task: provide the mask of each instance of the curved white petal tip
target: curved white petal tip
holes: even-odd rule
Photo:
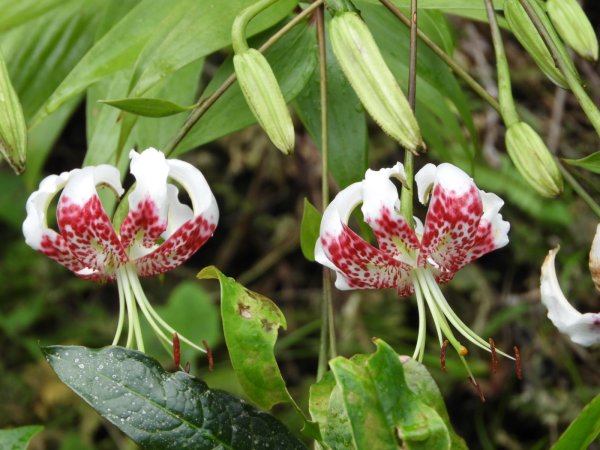
[[[583,346],[591,346],[600,343],[600,313],[587,313],[583,314],[576,310],[568,301],[563,294],[558,282],[555,269],[554,261],[559,248],[550,250],[542,266],[541,275],[541,300],[548,310],[548,317],[561,332],[569,336],[573,342]]]

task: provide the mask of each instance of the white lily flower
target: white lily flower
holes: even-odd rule
[[[159,338],[170,346],[171,340],[166,333],[175,333],[174,329],[165,322],[151,306],[143,291],[138,277],[152,276],[175,268],[191,257],[213,234],[219,218],[217,203],[202,173],[192,165],[183,161],[166,159],[163,153],[151,147],[139,154],[135,150],[130,151],[131,171],[137,182],[128,198],[129,210],[117,233],[101,203],[96,189],[99,185],[107,186],[120,196],[124,193],[117,168],[110,165],[90,166],[46,177],[40,184],[38,190],[31,194],[26,204],[27,216],[23,224],[23,232],[27,244],[74,272],[78,277],[101,281],[117,281],[120,303],[120,315],[113,345],[119,343],[126,311],[128,318],[127,348],[135,341],[140,351],[144,348],[138,316],[138,306]],[[62,190],[56,212],[59,233],[48,227],[46,217],[48,208],[55,195]],[[187,192],[191,200],[192,208],[178,201],[178,187],[169,182],[169,178],[180,184]],[[182,336],[181,339],[201,351],[206,351]]]
[[[600,313],[581,313],[572,306],[564,295],[559,285],[555,269],[555,257],[558,252],[559,248],[550,250],[542,266],[541,273],[541,300],[548,310],[548,317],[561,333],[566,334],[574,343],[584,346],[590,346],[600,343]],[[593,279],[597,287],[600,285],[599,279],[600,271],[600,225],[598,225],[589,256],[589,264]]]

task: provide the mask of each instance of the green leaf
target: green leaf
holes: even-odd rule
[[[316,39],[314,29],[308,26],[307,22],[302,22],[294,27],[266,52],[265,55],[278,81],[285,99],[289,101],[296,97],[311,77],[316,66]],[[255,123],[256,119],[250,110],[243,96],[238,83],[234,83],[214,104],[191,130],[182,142],[175,150],[175,154],[179,154]],[[233,71],[233,65],[230,57],[219,69],[207,87],[204,98],[212,94]]]
[[[600,393],[591,402],[587,404],[579,415],[569,426],[552,448],[552,450],[560,450],[583,449],[587,448],[600,434]]]
[[[362,105],[343,73],[336,58],[333,53],[329,39],[326,53],[328,86],[327,90],[328,100],[328,159],[329,169],[340,186],[344,187],[363,178],[367,168],[368,150],[368,142],[366,118]],[[319,71],[315,70],[304,88],[295,99],[293,106],[298,115],[317,146],[321,148],[321,121],[320,78]]]
[[[561,159],[571,165],[583,168],[593,173],[600,174],[600,152],[595,152],[583,158],[579,159]]]
[[[143,89],[138,89],[136,96],[162,79],[169,73],[217,50],[228,45],[230,41],[230,26],[235,16],[239,11],[252,2],[252,0],[230,0],[225,9],[220,0],[205,0],[200,3],[196,0],[179,0],[175,2],[166,2],[162,0],[143,0],[93,46],[63,81],[49,99],[43,111],[36,115],[34,122],[41,120],[45,115],[51,113],[71,97],[79,93],[95,82],[118,71],[132,67],[136,61],[145,61],[151,81],[147,81]],[[256,21],[263,29],[274,24],[286,15],[294,4],[293,0],[287,0],[280,5],[272,9],[272,13],[262,15],[261,20]],[[258,32],[257,25],[253,24],[253,31]]]
[[[485,10],[485,4],[479,0],[420,0],[417,6],[421,9],[439,9],[448,12],[459,12],[462,10]],[[411,1],[409,0],[391,0],[394,4],[400,7],[410,7]],[[494,9],[501,10],[504,0],[493,0]],[[379,0],[361,0],[369,3],[378,4]]]
[[[8,162],[15,172],[20,175],[25,169],[26,151],[27,143],[27,131],[24,117],[22,107],[16,92],[10,80],[6,64],[1,52],[0,55],[0,152]]]
[[[273,417],[222,391],[209,389],[204,382],[184,372],[168,373],[153,359],[141,352],[118,347],[108,347],[98,350],[77,346],[50,346],[42,349],[48,361],[61,380],[99,413],[141,446],[148,449],[179,449],[183,448],[204,449],[271,449],[276,448],[305,449],[303,445]]]
[[[315,261],[315,257],[314,253],[315,245],[319,237],[322,214],[305,198],[304,201],[304,207],[300,232],[300,239],[301,249],[304,257],[310,261]]]
[[[2,15],[0,15],[0,32],[4,32],[40,17],[51,11],[60,7],[63,8],[68,5],[74,3],[75,0],[46,0],[41,2],[38,0],[22,0],[18,1],[10,0],[0,0],[0,11],[2,11]]]
[[[339,357],[332,360],[330,365],[337,382],[341,389],[346,412],[349,418],[354,442],[357,448],[383,449],[394,448],[402,443],[406,449],[439,449],[450,448],[450,438],[446,424],[435,410],[423,402],[407,385],[402,364],[398,356],[389,345],[380,340],[376,340],[377,351],[367,358],[361,357],[350,360]]]
[[[33,436],[43,430],[43,426],[39,425],[32,425],[28,426],[24,426],[16,428],[0,430],[0,448],[4,450],[27,450],[29,442]]]
[[[288,392],[275,358],[273,350],[280,327],[286,328],[286,321],[281,311],[271,300],[244,287],[231,278],[227,277],[212,265],[204,269],[196,276],[200,279],[218,279],[221,287],[221,311],[224,335],[232,364],[242,386],[250,399],[264,409],[269,409],[276,404],[284,402],[293,402]]]
[[[124,99],[102,100],[100,102],[114,107],[121,110],[135,114],[140,116],[157,118],[161,117],[165,117],[181,113],[192,109],[195,105],[187,106],[182,106],[170,101],[156,98],[122,98]]]

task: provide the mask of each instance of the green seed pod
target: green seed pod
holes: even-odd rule
[[[15,172],[20,175],[25,169],[25,165],[27,141],[27,129],[21,105],[17,95],[10,81],[6,65],[1,53],[0,55],[0,152],[6,159]]]
[[[577,0],[548,0],[546,5],[548,14],[553,24],[561,38],[577,53],[581,56],[589,60],[594,61],[598,60],[598,41],[593,28],[590,22]]]
[[[509,127],[506,133],[505,142],[508,153],[510,157],[517,169],[525,179],[537,192],[546,197],[555,197],[563,192],[563,181],[556,162],[541,138],[526,122],[517,122]]]
[[[236,74],[244,96],[258,122],[267,134],[274,145],[285,154],[289,154],[293,152],[295,137],[293,123],[284,98],[275,76],[267,60],[258,50],[250,48],[234,56],[233,61]]]
[[[549,50],[524,9],[518,0],[506,0],[504,4],[504,13],[510,28],[514,35],[544,73],[547,77],[560,87],[568,88],[568,85],[561,71],[557,68]]]
[[[416,153],[418,148],[424,146],[419,127],[413,112],[407,100],[383,58],[367,26],[355,12],[343,12],[332,19],[330,27],[330,34],[333,51],[346,77],[367,111],[385,132],[410,151]]]

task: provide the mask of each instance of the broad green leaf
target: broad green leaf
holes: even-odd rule
[[[583,158],[579,159],[561,159],[569,164],[574,166],[581,167],[593,173],[600,174],[600,152],[595,152]]]
[[[152,117],[156,118],[165,117],[181,113],[192,109],[195,105],[187,106],[183,106],[167,100],[155,98],[125,98],[121,99],[103,100],[99,102],[133,114],[146,117]]]
[[[0,51],[0,152],[17,174],[22,173],[25,169],[27,138],[27,133],[25,121],[21,104],[19,99],[10,79],[4,58]]]
[[[419,9],[439,9],[448,12],[454,12],[458,13],[462,10],[476,10],[485,11],[485,2],[478,0],[419,0],[418,5]],[[391,0],[394,4],[400,7],[410,7],[412,1],[408,0]],[[493,0],[494,9],[501,10],[504,0]],[[361,0],[378,5],[379,0]]]
[[[362,105],[343,73],[332,51],[330,41],[326,40],[327,50],[328,106],[328,159],[329,169],[340,186],[344,187],[363,178],[367,168],[368,150],[366,117]],[[313,74],[304,88],[294,100],[294,108],[313,139],[317,147],[321,148],[321,113],[320,90],[320,76],[318,70],[314,70]]]
[[[403,366],[397,354],[387,344],[380,340],[376,340],[377,351],[370,356],[358,355],[349,360],[339,357],[332,360],[330,365],[341,392],[346,413],[348,417],[354,448],[386,449],[395,448],[401,444],[407,449],[438,449],[451,448],[451,441],[447,425],[434,407],[428,405],[428,401],[423,396],[423,392],[415,393],[407,383]],[[327,434],[323,434],[327,442]]]
[[[36,0],[21,0],[17,1],[11,0],[0,0],[0,10],[2,13],[0,16],[0,32],[4,32],[8,30],[19,26],[25,23],[33,20],[55,9],[67,7],[74,3],[77,0],[46,0],[42,1]]]
[[[287,430],[276,419],[223,391],[209,389],[204,382],[184,372],[168,373],[153,359],[141,352],[118,347],[109,347],[97,350],[76,346],[51,346],[42,349],[48,361],[61,380],[99,413],[145,449],[174,449],[191,448],[199,450],[220,448],[225,449],[304,449],[303,444]]]
[[[569,426],[552,448],[552,450],[560,450],[585,449],[597,439],[600,434],[600,393],[591,402],[587,404],[581,412]]]
[[[0,448],[4,450],[27,450],[29,442],[33,436],[43,430],[43,426],[39,425],[31,425],[29,426],[25,426],[9,429],[4,429],[0,430]]]
[[[149,61],[155,61],[148,66],[148,74],[151,79],[139,93],[163,78],[169,73],[221,48],[228,45],[230,41],[229,29],[235,15],[253,1],[249,0],[231,0],[224,9],[220,0],[180,0],[173,2],[166,2],[162,0],[143,0],[134,8],[99,41],[86,54],[50,97],[43,111],[35,117],[36,122],[56,109],[67,100],[100,79],[132,66],[137,61],[148,61],[140,57],[145,48],[156,47],[156,51]],[[263,15],[261,21],[256,21],[263,28],[259,28],[254,24],[253,32],[257,32],[275,23],[283,18],[294,4],[293,0],[287,0]]]
[[[274,72],[286,101],[294,99],[303,88],[311,76],[316,66],[316,42],[315,31],[305,21],[297,25],[267,51],[265,55]],[[183,141],[176,149],[175,154],[179,154],[255,123],[256,119],[250,110],[237,82],[222,95],[192,129]],[[214,92],[233,71],[233,65],[230,57],[219,69],[209,84],[203,97],[207,97]]]
[[[300,239],[301,249],[304,257],[310,261],[315,261],[315,257],[314,253],[315,245],[319,237],[320,225],[322,215],[305,197],[304,202],[304,209],[301,223],[300,234]]]
[[[244,287],[231,278],[226,276],[213,266],[208,266],[197,275],[199,279],[218,279],[221,287],[221,311],[224,334],[233,367],[242,386],[250,399],[264,409],[270,409],[276,404],[284,402],[293,402],[288,392],[275,358],[273,350],[280,327],[286,328],[286,321],[281,311],[271,300]]]

